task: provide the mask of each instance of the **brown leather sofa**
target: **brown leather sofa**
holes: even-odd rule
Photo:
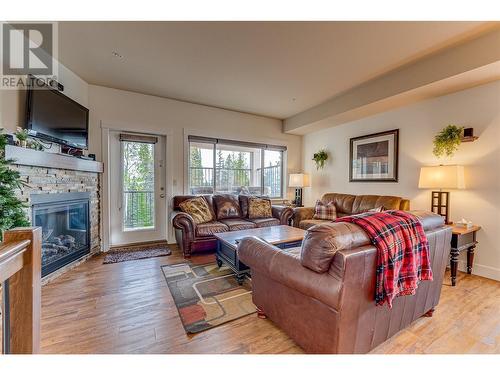
[[[450,251],[451,227],[445,226],[442,216],[420,211],[412,212],[420,217],[430,245],[430,253],[433,281],[423,281],[419,286],[415,295],[394,298],[392,310],[385,305],[376,307],[374,299],[376,268],[376,250],[363,230],[354,224],[346,223],[330,223],[314,226],[307,233],[302,247],[283,251],[255,237],[244,238],[238,248],[239,259],[251,268],[254,304],[269,318],[281,328],[307,352],[320,353],[366,353],[425,314],[432,315],[433,309],[438,305],[445,269]]]
[[[217,194],[215,195],[203,195],[212,211],[212,215],[216,220],[206,223],[200,224],[196,224],[190,215],[181,211],[179,205],[181,202],[197,196],[193,195],[174,196],[173,201],[173,213],[172,222],[175,232],[176,240],[185,257],[190,257],[192,252],[197,252],[213,250],[216,248],[217,241],[213,234],[224,232],[279,225],[288,225],[293,213],[292,209],[288,207],[278,206],[272,206],[273,218],[248,219],[248,200],[249,196],[243,195],[235,195]]]
[[[321,202],[328,203],[333,201],[337,211],[337,216],[340,217],[362,213],[375,208],[382,207],[386,210],[403,210],[408,211],[410,208],[410,201],[401,197],[391,196],[367,195],[356,195],[336,193],[325,193],[321,199]],[[313,219],[314,213],[314,207],[302,207],[294,209],[293,219],[293,226],[306,230],[314,225],[323,223],[332,222],[327,220],[321,220]]]

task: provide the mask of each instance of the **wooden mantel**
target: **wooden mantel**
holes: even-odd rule
[[[9,145],[5,146],[5,159],[14,159],[14,164],[40,167],[44,167],[62,169],[82,171],[99,173],[103,173],[103,163],[95,161],[82,159],[75,157],[41,151]]]

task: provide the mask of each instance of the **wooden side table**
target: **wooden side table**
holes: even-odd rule
[[[452,286],[456,286],[456,280],[459,254],[463,250],[467,250],[467,273],[471,274],[473,265],[474,253],[477,242],[476,238],[476,234],[482,227],[474,225],[470,228],[459,227],[454,225],[452,228],[451,255],[450,260],[451,280]]]

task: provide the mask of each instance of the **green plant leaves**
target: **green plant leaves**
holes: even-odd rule
[[[435,136],[433,143],[434,145],[433,152],[436,157],[440,158],[444,156],[449,157],[453,156],[456,151],[461,143],[463,132],[464,127],[460,127],[453,125],[448,125]]]
[[[5,159],[4,149],[7,142],[7,136],[3,133],[3,129],[0,128],[0,212],[2,213],[0,216],[0,241],[2,238],[3,231],[16,227],[29,226],[30,224],[24,210],[25,204],[18,199],[15,194],[15,190],[21,186],[22,181],[18,172],[8,168],[12,161]]]
[[[327,151],[324,149],[322,149],[317,152],[313,154],[313,160],[315,161],[317,169],[318,170],[323,168],[328,157]]]

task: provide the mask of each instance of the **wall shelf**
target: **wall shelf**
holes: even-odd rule
[[[472,142],[478,139],[480,137],[476,136],[471,136],[467,137],[463,137],[461,138],[461,142]]]
[[[461,138],[461,142],[472,142],[478,139],[478,136],[474,136],[474,129],[472,128],[466,128],[463,130],[463,134]]]
[[[52,168],[72,170],[100,173],[103,173],[103,163],[91,160],[87,160],[67,155],[53,153],[24,148],[11,145],[5,145],[5,159],[13,159],[13,164],[31,166]]]

